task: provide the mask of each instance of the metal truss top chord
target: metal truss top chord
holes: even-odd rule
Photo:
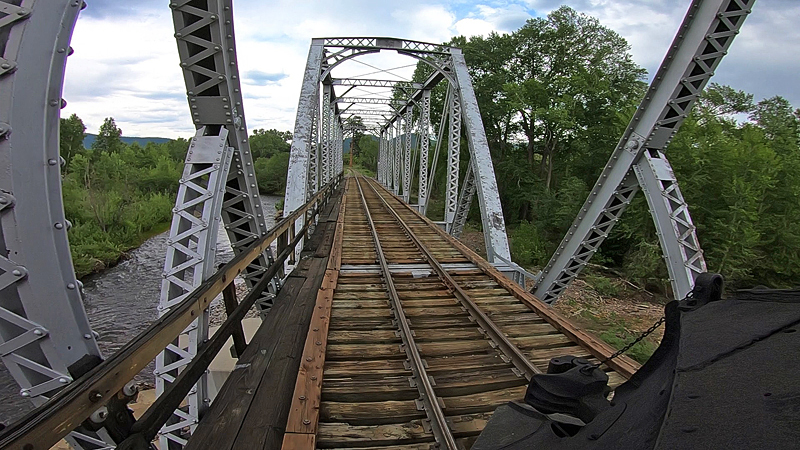
[[[415,89],[422,89],[424,84],[404,81],[392,80],[364,79],[355,78],[341,78],[332,80],[332,85],[337,86],[373,87],[405,87]]]
[[[419,53],[428,54],[449,54],[450,47],[443,45],[395,38],[381,37],[342,37],[340,38],[322,38],[320,39],[325,47],[353,48],[362,49],[391,50],[402,50]]]

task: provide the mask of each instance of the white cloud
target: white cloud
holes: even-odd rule
[[[630,42],[635,60],[652,72],[663,57],[687,9],[689,1],[657,0],[498,0],[443,2],[407,1],[396,3],[355,0],[339,1],[333,7],[329,1],[273,1],[239,0],[235,4],[238,55],[249,128],[293,129],[297,102],[311,37],[342,36],[390,36],[432,42],[444,42],[456,35],[487,35],[490,31],[509,32],[519,28],[532,13],[543,15],[563,3],[597,18],[605,25],[617,31]],[[76,52],[68,61],[65,97],[69,103],[63,114],[77,113],[86,122],[90,132],[95,132],[105,117],[114,116],[126,135],[177,137],[193,134],[173,32],[171,12],[162,2],[143,1],[135,10],[99,0],[94,12],[91,4],[77,24],[72,43]],[[795,0],[759,1],[714,79],[754,93],[758,98],[781,94],[800,107],[800,96],[794,77],[800,67],[800,30],[795,25],[800,19],[800,7]],[[414,64],[412,59],[387,52],[344,63],[336,69],[337,76],[355,76],[377,71],[367,65],[388,68]],[[413,66],[392,71],[403,79],[412,76]],[[262,82],[247,81],[248,72],[261,73]]]

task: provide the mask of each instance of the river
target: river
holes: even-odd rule
[[[102,272],[84,279],[84,304],[92,329],[100,335],[98,343],[104,355],[108,356],[122,347],[150,324],[156,317],[168,231],[148,239],[138,248],[129,252],[126,258],[117,265]],[[30,402],[19,395],[19,387],[0,361],[0,423],[9,424],[33,408]],[[228,238],[223,229],[219,231],[216,253],[216,263],[228,262],[233,255]],[[276,222],[274,216],[275,206],[283,197],[262,195],[263,211],[267,212],[267,228],[272,228]],[[153,383],[153,362],[137,376],[136,380]]]

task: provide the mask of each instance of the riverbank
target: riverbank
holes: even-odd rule
[[[137,249],[148,240],[169,230],[171,224],[171,220],[159,223],[148,230],[141,232],[135,241],[115,251],[110,251],[106,248],[101,252],[97,252],[93,254],[77,254],[73,248],[72,252],[73,264],[77,278],[82,280],[87,277],[100,274],[104,271],[116,266],[127,258],[130,251]]]

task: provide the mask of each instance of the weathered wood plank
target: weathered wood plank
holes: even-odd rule
[[[260,384],[253,396],[253,402],[241,425],[233,444],[234,449],[274,449],[279,448],[283,438],[283,433],[291,404],[293,389],[300,362],[297,357],[301,352],[308,329],[312,311],[316,303],[316,295],[324,277],[327,258],[313,258],[312,263],[311,276],[308,277],[297,295],[293,309],[298,310],[299,317],[295,319],[285,316],[279,320],[289,322],[280,338],[280,345],[275,351],[268,370],[264,374]]]

